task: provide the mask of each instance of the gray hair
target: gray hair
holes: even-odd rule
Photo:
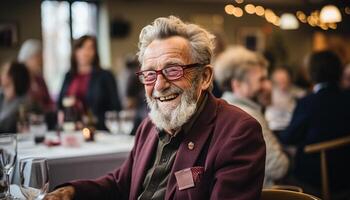
[[[219,55],[214,64],[215,78],[221,88],[225,91],[231,91],[231,80],[235,79],[236,80],[242,81],[246,80],[246,75],[249,70],[254,67],[258,66],[266,68],[268,64],[265,58],[261,55],[249,50],[242,46],[232,46]]]
[[[34,39],[27,39],[22,45],[19,52],[17,60],[19,61],[17,62],[25,62],[30,58],[35,55],[39,53],[41,53],[42,49],[42,44],[40,40]]]
[[[214,45],[214,40],[215,36],[209,33],[209,32],[197,25],[188,23],[185,23],[180,19],[174,16],[170,16],[168,17],[161,17],[156,19],[149,25],[143,28],[140,34],[139,39],[138,47],[139,47],[138,57],[141,64],[143,63],[143,58],[145,50],[149,44],[153,41],[157,39],[165,39],[174,36],[180,36],[188,40],[190,45],[191,51],[191,56],[193,61],[197,63],[206,64],[210,64],[212,58]]]

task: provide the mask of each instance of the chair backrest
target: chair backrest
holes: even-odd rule
[[[347,137],[343,137],[328,141],[312,144],[305,146],[304,151],[306,153],[320,153],[320,165],[321,169],[322,187],[323,199],[325,200],[329,200],[330,198],[329,186],[328,179],[328,175],[327,162],[326,151],[333,149],[335,149],[348,145],[350,145],[350,136],[345,136]]]
[[[304,193],[286,190],[272,189],[263,189],[261,197],[261,200],[320,200],[320,199],[311,195]]]

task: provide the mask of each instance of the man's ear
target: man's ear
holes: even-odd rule
[[[206,65],[208,66],[205,66],[204,71],[202,73],[202,79],[201,90],[203,90],[203,91],[208,89],[212,83],[213,77],[213,69],[210,65]]]

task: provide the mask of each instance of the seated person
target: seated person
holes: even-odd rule
[[[266,145],[266,161],[265,172],[264,187],[272,186],[276,180],[281,179],[287,173],[289,166],[289,161],[278,140],[269,128],[262,112],[261,106],[257,103],[259,95],[260,95],[263,89],[263,83],[267,78],[267,61],[261,61],[263,58],[243,47],[237,46],[239,47],[230,47],[219,56],[215,63],[215,74],[217,79],[224,90],[222,98],[227,101],[227,102],[240,108],[256,119],[262,127],[262,131]]]
[[[28,69],[30,74],[31,80],[29,94],[33,102],[35,102],[44,113],[52,112],[55,111],[55,105],[52,100],[49,93],[48,89],[43,76],[42,55],[42,46],[40,40],[30,39],[24,42],[19,52],[18,57],[18,62],[24,63]]]
[[[17,124],[18,114],[20,107],[26,105],[29,100],[27,94],[30,84],[30,78],[29,73],[25,65],[15,62],[4,65],[1,75],[0,106],[0,133],[13,133],[17,132]]]
[[[320,160],[320,155],[316,153],[312,154],[308,154],[304,153],[304,146],[330,140],[350,135],[350,98],[349,94],[341,90],[339,86],[342,70],[340,59],[331,51],[320,51],[312,54],[308,63],[310,76],[314,85],[312,93],[299,100],[293,114],[291,122],[287,129],[281,135],[281,141],[286,144],[296,146],[297,150],[295,158],[295,165],[292,172],[295,179],[301,184],[306,184],[314,188],[320,189],[321,185]],[[334,190],[350,189],[350,162],[348,162],[350,153],[350,146],[335,150],[327,152],[328,162],[328,170],[330,187]]]
[[[210,64],[212,55],[212,35],[205,30],[194,24],[187,24],[175,17],[171,16],[167,18],[158,18],[152,24],[147,26],[141,31],[138,56],[142,66],[138,76],[145,89],[147,102],[150,109],[149,116],[142,122],[137,131],[134,146],[128,158],[119,169],[95,180],[82,180],[72,181],[46,196],[46,199],[76,199],[80,200],[99,199],[195,199],[248,200],[260,198],[264,175],[265,157],[265,146],[260,126],[256,120],[244,112],[220,99],[216,99],[210,92],[212,81],[213,71]]]
[[[305,91],[293,85],[292,80],[292,74],[290,70],[284,67],[280,67],[275,69],[272,73],[272,100],[271,104],[266,108],[265,115],[270,129],[277,133],[284,130],[289,124],[291,119],[292,113],[296,105],[296,101],[305,95]]]

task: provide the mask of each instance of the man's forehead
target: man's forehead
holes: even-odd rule
[[[152,41],[148,47],[146,49],[143,57],[143,61],[142,65],[145,65],[149,63],[156,62],[162,62],[170,60],[183,60],[187,61],[190,56],[189,44],[187,40],[181,37],[176,36],[165,39],[159,39]]]

